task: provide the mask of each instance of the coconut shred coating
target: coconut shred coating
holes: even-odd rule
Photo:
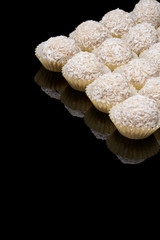
[[[118,103],[121,102],[137,93],[136,91],[127,81],[121,74],[117,73],[113,73],[109,72],[101,76],[94,81],[86,87],[86,93],[89,98],[98,110],[102,111],[107,113],[110,109],[112,107]]]
[[[140,23],[145,22],[150,23],[155,27],[156,27],[160,26],[160,3],[158,1],[154,0],[140,0],[135,6],[133,10],[132,15],[133,18],[136,23]]]
[[[75,41],[64,36],[59,36],[57,37],[51,37],[44,45],[42,52],[42,56],[47,58],[51,61],[54,60],[59,62],[66,63],[67,60],[72,56],[79,51],[81,50],[75,45]]]
[[[126,12],[125,11],[118,8],[117,9],[110,11],[103,16],[101,21],[99,22],[102,23],[108,30],[109,34],[113,36],[114,37],[119,37],[119,38],[130,29],[130,27],[134,26],[135,24],[132,18],[130,13]]]
[[[62,66],[66,63],[69,58],[70,58],[75,54],[80,51],[80,48],[76,45],[74,40],[62,35],[60,36],[52,37],[47,40],[48,41],[43,42],[37,46],[36,51],[36,55],[41,62],[44,66],[46,68],[49,70],[57,71],[61,71]]]
[[[159,41],[160,39],[160,27],[158,27],[157,30],[159,37]]]
[[[156,104],[149,98],[148,97],[137,94],[137,95],[131,97],[113,107],[110,111],[110,117],[111,119],[115,124],[120,125],[127,127],[134,128],[155,128],[160,125],[160,120],[159,111]]]
[[[64,77],[73,88],[77,90],[84,91],[86,86],[93,81],[98,77],[103,74],[110,71],[110,69],[103,64],[98,61],[98,60],[93,53],[85,52],[86,51],[81,51],[75,55],[70,59],[67,62],[62,69],[62,73]]]
[[[156,76],[159,76],[158,65],[149,61],[146,59],[140,58],[136,58],[138,59],[133,59],[127,64],[116,68],[114,72],[118,72],[122,74],[128,81],[131,84],[138,90],[142,88],[145,84],[148,78]]]
[[[138,55],[143,51],[148,48],[153,44],[159,41],[159,39],[157,31],[153,25],[149,23],[144,23],[146,22],[139,24],[138,24],[130,28],[130,30],[125,34],[124,34],[122,38],[123,38],[130,47],[132,51],[133,51]]]
[[[96,21],[90,20],[86,20],[88,21],[83,22],[79,25],[77,27],[70,35],[70,37],[74,39],[76,43],[83,51],[87,51],[91,52],[94,48],[99,46],[107,37],[108,36],[108,32],[106,28],[100,23]]]
[[[150,48],[142,52],[139,56],[140,58],[144,58],[149,60],[149,61],[154,63],[158,65],[159,73],[160,71],[160,42],[159,42],[157,43],[156,43],[150,47]]]
[[[96,49],[93,51],[96,56],[100,62],[104,63],[107,66],[112,70],[113,70],[120,65],[128,63],[132,58],[133,56],[131,49],[128,46],[124,41],[118,38],[108,38]]]
[[[145,85],[139,92],[139,94],[142,94],[140,95],[146,96],[150,98],[155,101],[155,102],[157,105],[160,111],[160,77],[155,77],[157,78],[152,78],[148,79]]]

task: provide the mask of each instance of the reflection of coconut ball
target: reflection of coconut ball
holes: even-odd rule
[[[42,65],[41,67],[37,73],[36,74],[34,78],[34,80],[37,84],[43,88],[42,90],[45,90],[49,93],[47,90],[48,88],[48,91],[49,89],[58,93],[61,95],[61,94],[67,86],[68,84],[66,80],[64,78],[61,73],[57,72],[54,72],[46,70]]]
[[[91,101],[88,98],[84,92],[77,91],[72,88],[68,85],[62,93],[61,96],[61,101],[65,106],[68,110],[74,114],[79,113],[84,115],[84,114],[92,105]]]
[[[91,129],[91,131],[97,139],[102,140],[106,140],[108,136],[107,133],[101,133],[97,131],[96,131],[93,129]]]
[[[132,12],[132,16],[134,20],[136,23],[140,23],[144,22],[151,23],[154,27],[158,27],[160,24],[160,3],[158,1],[154,0],[140,0],[135,6]]]
[[[126,12],[123,10],[119,9],[115,9],[115,10],[110,11],[104,15],[101,21],[100,21],[108,30],[109,34],[113,36],[114,37],[120,37],[130,29],[130,27],[134,26],[134,22],[132,18],[130,13]]]
[[[67,106],[65,106],[65,107],[71,115],[75,117],[82,118],[84,117],[84,113],[83,112],[79,110],[75,110],[70,108]]]
[[[87,112],[85,112],[84,121],[86,125],[90,128],[92,132],[97,133],[98,133],[103,136],[107,136],[106,137],[113,133],[115,131],[115,127],[111,120],[110,119],[108,115],[109,114],[106,114],[97,110],[94,106],[93,106],[89,108]]]
[[[70,34],[70,38],[73,38],[78,46],[84,51],[92,51],[94,48],[99,46],[107,37],[108,33],[106,28],[100,23],[96,21],[90,20],[83,22]]]
[[[153,135],[145,139],[141,140],[137,140],[129,139],[124,137],[116,130],[114,133],[109,136],[106,142],[107,146],[111,152],[112,152],[119,158],[122,163],[127,164],[137,164],[142,162],[148,158],[149,158],[157,154],[159,150],[160,147],[157,142],[154,136]]]
[[[59,92],[53,89],[50,89],[41,87],[42,91],[46,93],[49,97],[59,100],[60,100],[60,96],[61,96]]]
[[[94,53],[100,62],[104,63],[107,66],[112,70],[113,70],[120,65],[124,64],[129,62],[133,56],[131,50],[124,41],[118,38],[107,38],[94,52]]]
[[[143,23],[135,25],[131,28],[130,29],[126,34],[124,34],[122,38],[123,38],[130,47],[132,51],[139,55],[141,52],[148,48],[153,44],[157,42],[158,42],[159,39],[157,31],[152,25],[153,24],[147,23]]]
[[[134,159],[130,158],[124,157],[117,155],[116,155],[119,160],[124,164],[138,164],[143,162],[147,159],[146,158],[142,159],[136,159],[132,158]]]

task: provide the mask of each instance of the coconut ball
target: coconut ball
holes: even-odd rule
[[[135,22],[134,24],[133,18],[132,18],[130,13],[126,12],[125,11],[118,8],[117,9],[110,11],[103,16],[101,21],[100,21],[108,30],[109,34],[113,36],[113,37],[117,37],[121,38],[122,35],[127,32],[130,28],[130,27],[134,26]]]
[[[84,51],[88,51],[91,52],[94,48],[99,46],[107,37],[108,36],[108,32],[106,28],[100,23],[96,21],[90,20],[86,20],[88,21],[83,22],[70,34],[70,38],[73,38],[78,46]]]
[[[81,51],[75,55],[70,59],[67,62],[62,69],[62,74],[67,81],[70,85],[73,88],[80,91],[85,91],[85,87],[90,83],[96,79],[96,78],[105,73],[110,71],[110,69],[103,64],[99,62],[95,55],[92,53],[86,52]]]
[[[152,78],[148,79],[145,85],[139,92],[139,94],[144,95],[142,96],[146,96],[150,98],[155,101],[160,111],[160,77],[155,77],[157,78]]]
[[[155,103],[150,99],[148,97],[137,94],[137,95],[131,97],[117,105],[112,108],[110,112],[110,115],[116,122],[118,124],[131,127],[136,127],[140,128],[147,127],[156,127],[159,123],[159,112],[157,107]]]
[[[49,38],[47,41],[46,41],[39,44],[36,48],[35,53],[37,57],[45,68],[52,71],[60,72],[62,67],[67,61],[67,60],[80,51],[80,48],[76,45],[74,40],[62,35],[54,37]]]
[[[112,121],[115,125],[120,133],[124,136],[133,139],[142,139],[148,137],[160,127],[160,113],[158,108],[154,101],[148,97],[137,94],[116,105],[112,107],[109,113],[109,115]]]
[[[127,64],[115,69],[115,72],[118,72],[122,74],[128,81],[131,84],[138,90],[142,88],[145,84],[148,78],[155,76],[159,76],[158,65],[149,61],[149,60],[141,58],[136,58],[138,59],[133,59]]]
[[[156,43],[153,45],[148,49],[142,52],[139,56],[140,58],[144,58],[149,60],[149,61],[158,65],[159,73],[160,71],[160,42]]]
[[[158,1],[154,0],[140,0],[135,6],[133,10],[132,15],[133,18],[136,23],[140,23],[144,22],[151,23],[154,27],[158,27],[160,24],[160,3]]]
[[[132,51],[133,51],[138,55],[143,51],[148,48],[153,44],[159,41],[159,37],[157,32],[153,25],[149,23],[142,23],[136,25],[131,28],[130,29],[126,34],[124,34],[122,38],[123,38],[130,47]]]
[[[94,54],[95,54],[99,61],[103,63],[112,70],[121,65],[124,64],[128,63],[132,58],[133,56],[132,52],[128,45],[127,46],[126,42],[121,39],[117,38],[108,38],[96,49],[94,50]]]
[[[89,98],[95,107],[100,111],[108,113],[111,107],[112,107],[118,103],[123,101],[133,95],[136,94],[136,90],[132,87],[122,75],[118,73],[113,73],[109,72],[99,77],[94,81],[86,87],[86,93]]]

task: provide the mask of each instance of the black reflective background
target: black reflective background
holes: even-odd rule
[[[105,158],[108,164],[119,164],[120,161],[123,164],[139,164],[144,162],[148,159],[148,161],[155,161],[159,158],[160,142],[160,129],[154,134],[146,139],[140,140],[133,140],[123,137],[116,129],[114,125],[111,121],[108,115],[97,110],[93,105],[84,92],[80,92],[73,89],[70,86],[60,73],[56,73],[46,70],[42,65],[34,77],[34,83],[37,84],[37,91],[44,95],[44,105],[48,100],[52,106],[45,105],[45,109],[50,112],[48,116],[46,115],[45,124],[48,120],[47,128],[52,129],[48,133],[49,140],[55,144],[55,148],[62,148],[61,154],[65,148],[67,148],[66,157],[71,157],[76,159],[80,156],[87,160],[91,160],[95,153],[99,155],[97,161]],[[53,124],[50,123],[52,118]],[[47,118],[51,117],[51,119]]]
[[[30,139],[26,148],[26,154],[35,172],[46,176],[49,170],[55,174],[65,175],[66,179],[70,176],[77,176],[82,180],[84,176],[105,178],[109,175],[112,175],[113,179],[124,175],[130,177],[130,172],[135,179],[135,172],[142,173],[147,175],[159,170],[160,155],[159,151],[160,147],[160,131],[153,135],[147,139],[138,141],[127,139],[120,135],[111,122],[106,114],[101,113],[95,109],[85,94],[74,90],[70,87],[60,73],[53,73],[44,69],[34,54],[35,47],[41,42],[47,40],[50,36],[67,35],[73,31],[75,27],[83,21],[88,20],[95,20],[99,21],[106,12],[119,7],[127,11],[131,11],[137,1],[130,1],[128,7],[124,1],[113,1],[109,3],[100,1],[95,7],[93,2],[88,5],[82,1],[81,4],[75,3],[56,3],[54,7],[48,9],[48,4],[41,6],[33,6],[34,16],[30,26],[31,28],[29,36],[30,48],[29,46],[30,60],[29,59],[30,67],[26,81],[29,86],[27,99],[29,104],[26,112],[29,128],[26,132]]]

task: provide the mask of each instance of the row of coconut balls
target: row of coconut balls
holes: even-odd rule
[[[109,113],[111,119],[121,134],[127,137],[135,139],[145,138],[150,135],[160,127],[160,117],[159,113],[160,105],[160,78],[158,77],[160,69],[160,44],[158,35],[158,31],[155,27],[159,27],[159,21],[155,24],[158,14],[153,14],[154,20],[151,25],[150,21],[132,25],[133,21],[131,14],[127,13],[120,9],[116,9],[106,14],[102,20],[108,15],[110,16],[110,21],[106,21],[111,24],[113,29],[113,18],[117,23],[114,28],[117,29],[118,35],[110,31],[100,22],[90,20],[82,23],[68,37],[62,36],[54,37],[38,45],[36,49],[36,55],[46,68],[53,71],[62,71],[63,76],[74,89],[82,91],[86,91],[87,95],[98,110]],[[156,1],[142,0],[138,3],[151,2],[152,6],[151,10],[155,9],[152,5],[156,4],[159,10],[159,6]],[[132,19],[132,23],[126,25],[127,19]],[[149,10],[148,15],[153,21]],[[121,14],[121,21],[119,20]]]
[[[136,64],[136,69],[139,65],[143,65],[144,59],[150,63],[150,68],[146,68],[150,71],[146,73],[145,65],[139,70],[135,70],[137,75],[143,72],[142,74],[147,74],[145,78],[149,77],[156,74],[155,72],[160,71],[160,44],[158,32],[150,23],[144,23],[138,24],[131,28],[133,34],[129,34],[126,39],[111,37],[112,38],[107,38],[98,46],[93,48],[93,42],[95,46],[95,41],[93,41],[93,34],[91,30],[95,33],[94,35],[100,36],[94,25],[101,24],[92,20],[90,20],[79,25],[90,33],[82,34],[83,38],[84,38],[80,45],[84,44],[82,48],[75,40],[65,36],[52,37],[48,40],[38,45],[36,49],[36,55],[46,69],[62,73],[71,86],[77,90],[84,91],[87,85],[103,74],[110,71],[121,68],[121,70],[128,64],[132,66],[132,63]],[[144,84],[144,79],[139,79],[140,82],[135,83],[135,87],[139,90]],[[132,35],[132,42],[127,42]],[[88,50],[91,44],[93,49]],[[126,68],[127,69],[130,76],[130,71]],[[83,49],[85,45],[86,49]],[[71,35],[76,35],[76,33]]]
[[[60,71],[69,58],[70,58],[79,51],[85,51],[92,52],[98,49],[97,56],[101,62],[108,66],[112,70],[118,66],[128,62],[133,56],[140,55],[143,51],[147,49],[152,45],[160,41],[160,3],[155,0],[140,0],[135,6],[131,14],[121,9],[117,9],[107,12],[99,22],[91,20],[85,21],[78,25],[74,31],[69,34],[69,37],[62,36],[52,37],[46,41],[38,45],[36,49],[36,54],[39,59],[46,68],[53,71]],[[115,38],[120,38],[125,42],[116,41]],[[108,41],[101,46],[101,44],[107,40]],[[120,55],[121,59],[118,59]],[[119,46],[124,44],[124,46]]]

